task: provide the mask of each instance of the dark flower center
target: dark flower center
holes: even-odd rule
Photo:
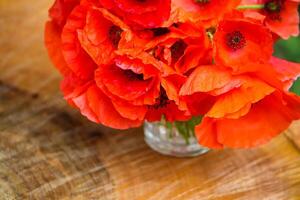
[[[123,32],[121,28],[117,26],[114,25],[110,27],[108,35],[109,37],[109,39],[112,43],[115,48],[117,48],[120,40],[121,38],[121,33]]]
[[[226,36],[226,43],[229,48],[235,51],[243,48],[246,44],[246,40],[242,33],[239,31],[235,31],[231,33],[228,33]]]
[[[267,2],[265,5],[265,10],[268,12],[273,13],[277,13],[281,11],[282,5],[282,1],[278,0],[274,0]]]
[[[178,40],[178,41],[174,43],[171,47],[171,49],[172,61],[175,62],[179,60],[180,58],[184,53],[187,47],[187,44],[182,40]]]
[[[154,109],[158,110],[157,109],[165,108],[170,102],[169,98],[168,97],[164,88],[162,86],[160,89],[160,96],[156,99],[156,103],[153,105],[149,107]]]
[[[210,0],[194,0],[195,3],[200,4],[206,4],[210,3]]]
[[[264,11],[268,14],[268,18],[272,20],[279,21],[283,20],[282,19],[280,13],[282,11],[283,7],[283,0],[270,0],[272,1],[268,1],[265,5]]]
[[[170,30],[167,28],[155,28],[150,30],[152,31],[154,36],[156,37],[164,35],[170,33]]]
[[[206,32],[208,32],[212,34],[213,36],[215,34],[216,30],[216,28],[214,27],[210,27],[206,29]]]
[[[144,78],[143,74],[138,74],[134,72],[131,70],[123,70],[124,75],[131,80],[136,81],[140,81],[144,80]]]

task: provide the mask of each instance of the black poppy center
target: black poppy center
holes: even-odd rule
[[[170,102],[170,101],[166,93],[165,89],[161,87],[160,90],[160,94],[158,98],[156,99],[156,103],[152,106],[151,107],[151,108],[158,109],[165,108]]]
[[[144,80],[144,78],[143,74],[138,74],[134,72],[131,70],[123,70],[124,75],[131,80],[136,81],[140,81]]]
[[[239,31],[235,31],[231,33],[228,33],[226,36],[226,43],[229,48],[235,51],[243,48],[246,44],[246,40],[243,34]]]
[[[109,38],[109,39],[112,43],[115,48],[117,48],[120,40],[121,38],[121,33],[123,32],[121,28],[117,26],[114,25],[110,27],[109,30],[109,34],[108,32]]]
[[[170,30],[167,28],[162,27],[160,28],[154,28],[150,30],[152,31],[154,36],[156,37],[164,35],[170,33]]]
[[[179,60],[180,58],[184,53],[187,47],[187,44],[182,40],[178,40],[178,41],[174,43],[171,47],[171,51],[172,61],[175,62]]]

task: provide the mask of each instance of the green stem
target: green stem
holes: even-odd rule
[[[251,9],[255,10],[264,9],[265,7],[265,5],[263,4],[254,4],[252,5],[242,5],[237,7],[237,10],[242,10]]]

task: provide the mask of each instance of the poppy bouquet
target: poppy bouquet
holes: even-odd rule
[[[186,121],[201,116],[202,120],[195,127],[195,134],[200,144],[212,148],[230,147],[235,148],[248,148],[263,144],[289,127],[292,121],[300,119],[300,97],[288,90],[300,75],[300,65],[273,56],[273,44],[280,38],[286,39],[299,34],[298,0],[56,0],[49,11],[50,19],[45,26],[45,43],[51,60],[64,77],[61,86],[65,99],[91,121],[117,129],[125,129],[141,126],[145,120],[152,122],[164,119],[169,122]]]

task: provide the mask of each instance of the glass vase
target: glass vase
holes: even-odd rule
[[[195,134],[185,135],[182,133],[188,133],[188,131],[183,130],[185,126],[179,128],[173,124],[168,124],[160,122],[145,122],[144,126],[144,130],[145,142],[154,150],[162,154],[171,156],[180,157],[194,157],[205,153],[209,151],[209,149],[200,145],[194,135]]]

